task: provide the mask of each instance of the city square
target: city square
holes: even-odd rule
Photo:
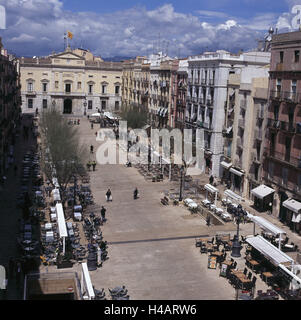
[[[275,15],[259,30],[260,40],[253,29],[234,20],[212,23],[204,22],[209,16],[217,18],[213,11],[202,10],[190,20],[190,40],[176,29],[192,15],[182,11],[173,3],[155,7],[133,7],[111,12],[111,16],[101,13],[93,0],[94,11],[82,13],[78,7],[70,8],[66,1],[58,0],[41,7],[37,0],[32,0],[32,7],[25,1],[20,1],[15,9],[0,0],[0,202],[1,206],[0,241],[0,300],[158,300],[162,301],[241,300],[301,300],[301,101],[300,54],[301,42],[300,15],[301,5],[289,5],[290,13]],[[11,18],[14,11],[28,13],[33,8],[53,13],[53,27],[57,26],[59,15],[71,12],[69,28],[64,27],[60,46],[47,31],[41,41],[49,44],[36,46],[36,41],[25,32],[16,37],[11,33],[16,24]],[[98,41],[93,41],[85,34],[97,16],[109,31],[106,39],[95,24]],[[137,28],[140,16],[160,33],[152,39]],[[134,18],[132,26],[110,24],[121,11]],[[137,309],[116,310],[112,307],[104,314],[127,313],[137,315]],[[86,18],[87,28],[79,31],[75,22]],[[173,35],[181,45],[169,46]],[[147,45],[132,47],[145,41]],[[114,38],[104,46],[113,33]]]

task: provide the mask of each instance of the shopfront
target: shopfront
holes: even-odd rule
[[[286,210],[286,221],[289,226],[291,230],[301,235],[301,202],[291,198],[290,198],[285,201],[284,201],[282,205]]]

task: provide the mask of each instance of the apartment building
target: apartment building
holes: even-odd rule
[[[265,52],[250,52],[238,54],[232,54],[223,50],[219,50],[215,52],[206,52],[200,55],[192,56],[188,57],[188,82],[186,114],[185,115],[186,128],[191,128],[195,130],[198,128],[204,128],[205,148],[205,154],[206,172],[218,177],[222,177],[221,163],[224,156],[224,149],[223,128],[225,121],[225,104],[227,100],[227,88],[229,76],[231,74],[239,73],[242,69],[252,66],[263,66],[269,63],[270,55]]]
[[[122,68],[122,62],[104,62],[101,58],[93,57],[91,53],[87,50],[81,49],[71,50],[69,46],[64,52],[57,54],[53,54],[47,57],[20,58],[21,79],[22,91],[22,111],[26,113],[30,113],[44,110],[50,107],[54,107],[64,114],[79,116],[94,113],[101,110],[106,111],[119,111],[121,104]]]
[[[179,61],[179,66],[177,71],[176,86],[176,100],[175,107],[173,115],[174,118],[172,127],[181,129],[182,131],[185,127],[185,119],[186,101],[187,91],[188,69],[188,60],[186,59],[182,59],[180,60]]]
[[[262,142],[264,138],[264,119],[265,111],[267,108],[269,67],[268,65],[264,67],[251,66],[242,68],[235,73],[229,75],[227,100],[225,106],[225,123],[223,131],[224,141],[224,158],[221,162],[222,180],[232,191],[245,198],[249,198],[252,190],[260,184],[260,175],[262,168],[261,164],[263,149]],[[271,55],[267,52],[267,56]]]
[[[13,155],[14,135],[16,132],[16,125],[20,115],[21,96],[20,93],[20,73],[18,60],[13,56],[7,53],[2,44],[1,37],[0,40],[0,170],[1,178],[8,167]]]
[[[301,122],[301,61],[300,57],[301,49],[301,31],[273,35],[271,45],[271,58],[269,92],[269,103],[267,129],[267,133],[265,141],[263,181],[275,190],[273,205],[273,214],[297,232],[301,234]]]

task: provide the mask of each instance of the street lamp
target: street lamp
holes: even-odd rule
[[[184,169],[184,165],[182,165],[180,169],[181,176],[180,181],[180,188],[179,201],[182,201],[182,191],[183,177]]]
[[[241,246],[239,240],[239,224],[240,224],[243,217],[247,215],[243,209],[242,208],[241,204],[239,204],[235,210],[234,213],[235,218],[237,226],[237,233],[234,237],[232,248],[231,256],[234,257],[238,258],[241,257],[240,251],[242,247]]]

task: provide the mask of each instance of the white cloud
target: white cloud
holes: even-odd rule
[[[246,50],[256,47],[257,43],[255,39],[261,38],[261,34],[258,30],[268,30],[268,24],[263,21],[271,21],[276,16],[256,16],[252,22],[229,16],[221,12],[201,10],[195,15],[176,12],[172,4],[165,4],[153,10],[148,10],[144,7],[139,6],[129,9],[108,14],[89,12],[73,12],[64,10],[62,1],[58,0],[0,0],[0,4],[4,4],[7,9],[7,29],[3,31],[3,39],[4,45],[19,55],[46,55],[54,51],[63,51],[63,37],[65,30],[73,31],[74,37],[70,42],[72,46],[83,46],[104,57],[117,55],[132,56],[152,53],[152,47],[157,48],[160,33],[161,49],[163,40],[169,41],[169,55],[176,55],[180,47],[182,56],[197,54],[205,50],[227,49],[232,51],[236,51],[242,48]],[[218,18],[219,23],[208,22],[203,17],[201,21],[199,15]]]

